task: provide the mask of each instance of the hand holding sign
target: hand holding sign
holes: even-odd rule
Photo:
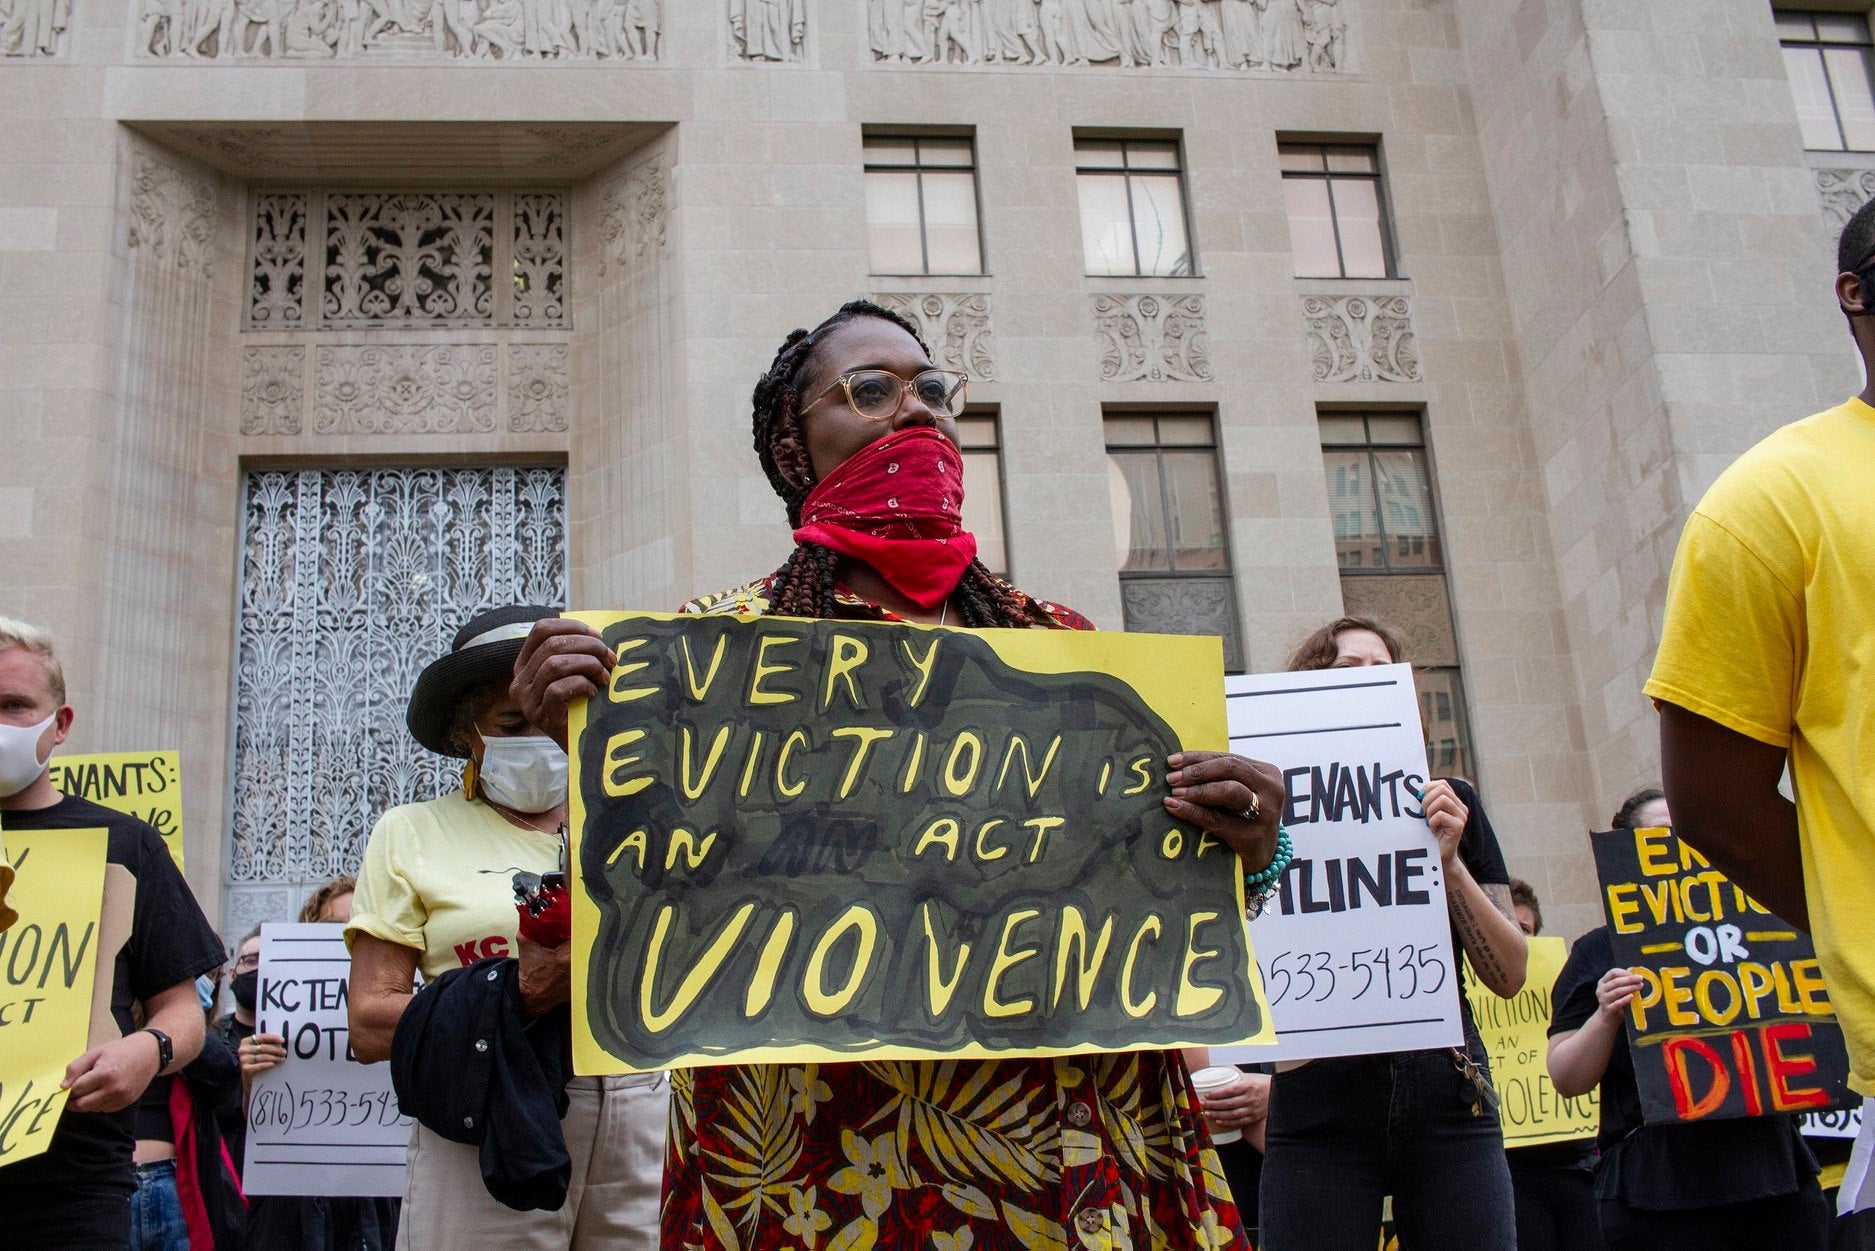
[[[1645,979],[1631,970],[1619,967],[1608,970],[1598,982],[1596,990],[1600,1011],[1612,1018],[1618,1019],[1624,1017],[1635,996],[1642,991],[1645,985]]]

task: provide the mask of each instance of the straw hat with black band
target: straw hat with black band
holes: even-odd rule
[[[463,696],[499,682],[505,685],[512,677],[514,666],[535,621],[561,616],[560,608],[541,606],[505,606],[477,614],[456,633],[450,652],[429,664],[420,674],[408,703],[406,723],[415,740],[430,751],[449,757],[468,758],[468,753],[451,740],[450,732]]]

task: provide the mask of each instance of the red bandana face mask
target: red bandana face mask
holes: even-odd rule
[[[978,550],[974,536],[962,528],[963,479],[961,453],[948,439],[931,427],[918,426],[899,431],[875,441],[840,464],[810,492],[802,507],[802,525],[793,532],[797,543],[815,543],[867,564],[921,609],[934,609],[952,594]]]

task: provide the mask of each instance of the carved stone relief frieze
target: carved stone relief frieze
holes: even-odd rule
[[[726,0],[731,53],[741,60],[772,63],[799,62],[802,58],[806,32],[806,0]]]
[[[1214,375],[1209,361],[1204,300],[1200,295],[1102,294],[1092,298],[1102,380],[1112,382],[1141,381],[1210,381]]]
[[[134,50],[138,57],[166,60],[351,60],[407,62],[438,61],[659,61],[662,57],[663,0],[223,0],[205,5],[197,0],[139,0]],[[0,0],[0,4],[68,6],[71,0]]]
[[[665,243],[668,215],[667,178],[661,162],[654,157],[637,165],[601,189],[601,221],[602,259],[597,271],[603,276],[616,266],[642,262]]]
[[[24,58],[56,56],[61,50],[72,15],[72,0],[0,0],[0,56]]]
[[[497,401],[497,348],[493,345],[370,344],[366,345],[321,345],[316,348],[312,427],[316,434],[476,434],[494,431]]]
[[[259,194],[255,202],[248,320],[251,326],[277,328],[303,325],[307,196],[303,193]]]
[[[298,435],[301,431],[305,393],[304,374],[305,348],[301,345],[250,345],[244,349],[241,419],[241,432],[245,435]]]
[[[875,62],[915,64],[1156,67],[1287,74],[1340,72],[1348,68],[1347,25],[1341,0],[867,0],[869,42]]]
[[[196,272],[207,278],[212,272],[212,251],[217,215],[216,193],[211,182],[139,153],[133,156],[128,246],[158,263]]]
[[[961,371],[976,380],[991,381],[995,379],[994,356],[989,294],[982,293],[876,293],[876,302],[901,314],[918,326],[939,367]]]
[[[1232,581],[1226,577],[1157,578],[1130,576],[1121,580],[1125,627],[1129,632],[1218,635],[1222,640],[1226,669],[1241,670],[1244,666]]]
[[[1407,296],[1303,296],[1303,306],[1314,378],[1321,382],[1416,382],[1423,379]]]
[[[1833,230],[1839,232],[1847,223],[1856,210],[1875,196],[1875,169],[1817,169],[1813,171],[1824,215]]]
[[[569,401],[568,348],[566,344],[513,344],[508,349],[508,430],[515,433],[558,433],[567,430]]]
[[[510,325],[557,328],[566,326],[565,193],[554,191],[499,193],[396,192],[282,192],[255,195],[250,238],[248,330],[426,328]]]

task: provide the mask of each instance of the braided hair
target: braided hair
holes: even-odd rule
[[[835,327],[865,316],[887,321],[908,333],[928,355],[929,351],[917,328],[902,314],[861,298],[845,304],[813,330],[795,329],[787,337],[752,393],[754,447],[773,489],[785,504],[790,527],[799,528],[802,506],[815,483],[802,416],[801,378],[816,349]],[[836,615],[835,587],[842,557],[833,550],[812,542],[799,545],[770,580],[769,611],[776,615],[822,618]],[[971,561],[954,594],[964,625],[972,627],[1051,625],[1043,610],[990,572],[979,560]]]

